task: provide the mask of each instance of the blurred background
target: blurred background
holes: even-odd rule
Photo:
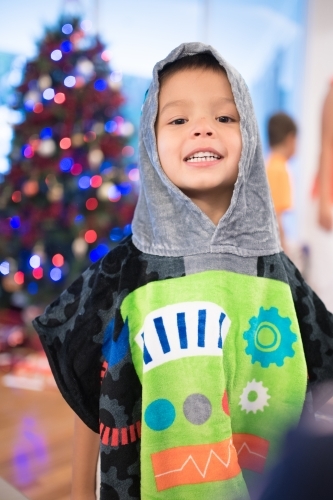
[[[43,399],[54,398],[52,378],[30,321],[91,263],[96,261],[131,231],[131,221],[139,187],[137,143],[141,107],[154,64],[182,42],[199,41],[213,45],[245,78],[254,101],[265,159],[270,153],[266,124],[272,114],[283,111],[291,116],[297,125],[297,150],[288,161],[293,203],[281,216],[290,255],[306,276],[311,266],[311,246],[314,238],[308,213],[313,204],[312,189],[319,163],[322,107],[333,77],[333,13],[330,0],[143,0],[60,0],[46,1],[1,0],[0,76],[0,366],[4,390],[30,390],[43,392]],[[36,480],[31,464],[20,448],[14,447],[0,461],[0,474],[33,498],[47,498],[31,489]],[[31,413],[31,399],[22,397],[18,402],[26,401],[26,420],[19,420],[12,429],[13,435],[21,432],[28,452],[36,453],[37,469],[47,455],[48,429],[43,438]],[[60,495],[48,493],[47,499],[67,498],[68,480]],[[10,411],[20,412],[20,407],[7,406]],[[333,296],[333,280],[329,293]]]

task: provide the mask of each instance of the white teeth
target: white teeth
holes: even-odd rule
[[[211,161],[222,158],[218,155],[210,152],[199,152],[186,159],[187,162],[194,162]]]

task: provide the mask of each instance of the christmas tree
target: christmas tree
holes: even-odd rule
[[[0,186],[0,307],[22,307],[30,303],[46,303],[52,299],[90,263],[99,259],[118,241],[128,234],[136,200],[138,170],[133,160],[134,150],[129,141],[135,127],[122,116],[121,108],[124,100],[121,90],[121,74],[110,69],[110,54],[97,36],[85,31],[85,23],[76,18],[66,22],[62,20],[55,29],[48,29],[38,48],[38,55],[26,65],[21,85],[15,89],[13,108],[22,111],[25,119],[15,127],[10,159],[11,169]]]

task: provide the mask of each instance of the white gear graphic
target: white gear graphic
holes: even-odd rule
[[[254,378],[252,381],[247,383],[247,385],[244,389],[242,395],[240,396],[240,400],[239,404],[243,410],[247,413],[251,412],[256,413],[258,410],[263,411],[265,406],[269,406],[268,400],[271,396],[268,393],[268,388],[264,387],[262,382],[256,382]],[[257,398],[253,401],[249,401],[249,395],[251,391],[257,392]]]

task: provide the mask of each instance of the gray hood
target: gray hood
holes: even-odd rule
[[[140,130],[139,156],[141,187],[132,225],[133,242],[137,248],[145,253],[163,256],[186,256],[207,253],[227,253],[245,257],[269,255],[281,251],[276,221],[267,181],[258,130],[252,103],[247,86],[237,71],[231,66],[210,46],[199,43],[185,43],[173,50],[168,57],[156,64],[153,71],[153,79],[143,106]],[[216,226],[187,196],[168,179],[161,166],[157,150],[154,126],[157,115],[159,86],[158,73],[166,64],[188,55],[192,55],[208,50],[226,70],[240,117],[242,140],[242,151],[239,167],[239,173],[229,208]]]

